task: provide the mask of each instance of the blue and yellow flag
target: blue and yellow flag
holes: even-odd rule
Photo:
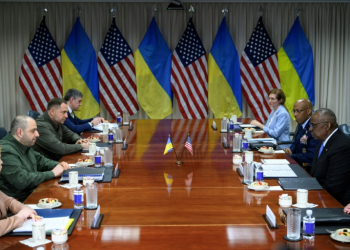
[[[78,17],[62,51],[62,67],[63,89],[63,96],[68,89],[73,88],[77,89],[82,92],[83,96],[81,109],[75,112],[80,119],[84,119],[91,118],[100,112],[99,99],[99,87],[96,54],[90,40],[80,22],[80,18]]]
[[[173,146],[169,135],[169,138],[168,138],[164,153],[164,155],[167,153],[172,151],[173,150]]]
[[[314,106],[315,101],[314,84],[314,68],[312,48],[305,35],[299,21],[299,17],[297,17],[287,37],[278,53],[278,63],[281,87],[286,96],[286,100],[285,105],[293,118],[292,110],[295,102],[300,99],[303,98],[309,99]]]
[[[231,115],[237,115],[238,117],[242,115],[242,100],[241,83],[239,59],[238,54],[228,29],[226,23],[226,17],[224,17],[219,28],[209,55],[208,66],[208,99],[209,105],[215,117],[216,118],[231,117]]]
[[[137,92],[138,101],[149,117],[153,119],[162,119],[172,113],[172,105],[171,76],[171,62],[172,54],[160,32],[154,17],[153,18],[148,29],[139,47],[134,56],[136,76]]]

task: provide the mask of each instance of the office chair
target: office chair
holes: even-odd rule
[[[28,112],[28,116],[32,117],[35,121],[37,118],[40,114],[40,113],[36,111],[31,110],[29,111]]]
[[[7,132],[5,128],[4,127],[0,127],[0,140],[6,136],[7,134]]]
[[[342,132],[349,138],[350,138],[350,130],[348,125],[346,124],[342,124],[338,126],[338,129]]]

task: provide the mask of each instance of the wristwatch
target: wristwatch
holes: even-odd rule
[[[93,122],[89,122],[90,126],[93,127],[94,126]]]

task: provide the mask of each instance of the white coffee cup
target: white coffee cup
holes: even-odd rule
[[[307,207],[308,199],[308,190],[304,189],[298,189],[297,192],[297,205],[299,205],[301,207]]]
[[[103,134],[108,134],[109,126],[109,124],[108,123],[104,123],[102,124]]]
[[[246,151],[245,154],[245,162],[250,163],[254,162],[253,161],[253,152],[251,151]]]
[[[78,172],[76,171],[70,171],[69,174],[69,184],[72,185],[77,185],[78,183]]]
[[[237,115],[232,115],[231,118],[234,124],[238,123],[237,122]]]

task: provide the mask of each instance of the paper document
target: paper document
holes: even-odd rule
[[[270,178],[274,177],[278,178],[283,177],[297,177],[297,176],[293,170],[291,169],[289,165],[271,165],[263,164],[262,167],[263,167],[263,171],[264,177],[270,177]]]
[[[257,128],[259,127],[249,124],[240,124],[239,126],[243,128],[251,127],[252,128]]]
[[[93,129],[101,131],[103,131],[102,124],[104,123],[101,123],[93,127]],[[109,123],[109,129],[115,128],[119,126],[118,125],[117,123]]]
[[[287,165],[291,163],[288,160],[284,159],[261,159],[261,160],[264,164],[271,165]]]
[[[54,218],[45,218],[43,219],[45,223],[45,231],[51,231],[56,228],[65,228],[65,227],[69,221],[70,218],[68,217],[58,217]],[[31,232],[32,230],[32,226],[33,220],[31,219],[24,222],[23,226],[12,231],[15,232]]]

